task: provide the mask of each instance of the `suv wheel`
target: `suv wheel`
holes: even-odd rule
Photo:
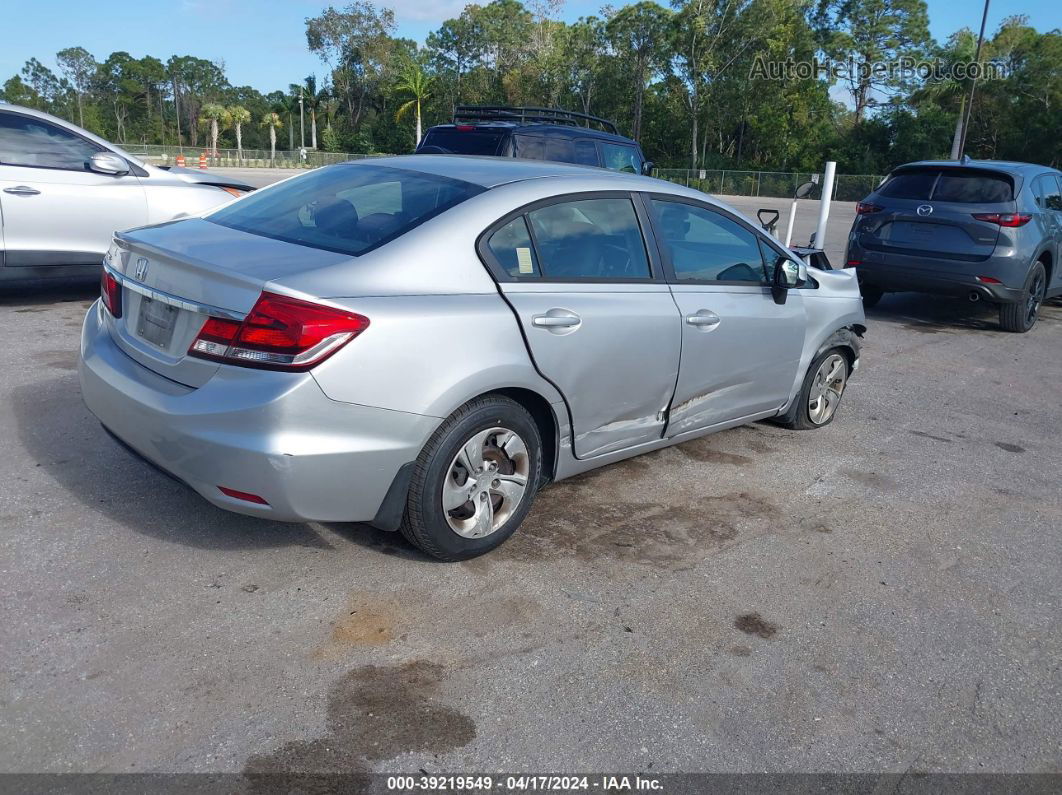
[[[502,544],[519,526],[529,511],[540,481],[541,469],[541,442],[536,424],[526,410],[513,400],[500,396],[486,396],[472,401],[451,415],[433,435],[417,460],[401,529],[404,536],[422,551],[442,560],[462,560],[483,554]]]
[[[800,430],[815,429],[828,425],[834,418],[841,401],[849,373],[849,361],[840,349],[835,348],[825,352],[814,360],[808,370],[797,398],[786,413],[775,420],[776,423],[792,429]]]
[[[999,312],[999,321],[1002,328],[1008,332],[1023,333],[1029,331],[1036,322],[1046,289],[1046,271],[1042,262],[1038,261],[1031,268],[1025,284],[1021,299],[1017,301],[1000,305]]]

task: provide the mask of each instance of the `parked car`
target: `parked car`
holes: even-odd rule
[[[1035,323],[1043,299],[1062,294],[1062,271],[1057,267],[1062,250],[1062,185],[1059,171],[1030,163],[964,160],[909,163],[892,171],[878,188],[857,205],[857,214],[849,238],[845,265],[857,268],[865,305],[874,306],[886,292],[911,291],[959,296],[998,304],[1000,324],[1006,331],[1027,332]]]
[[[833,421],[850,375],[858,365],[864,315],[854,273],[812,269],[732,208],[694,190],[644,177],[540,161],[414,155],[332,165],[272,186],[202,217],[117,234],[106,258],[102,298],[87,312],[78,367],[85,402],[111,435],[221,508],[270,519],[366,522],[404,534],[428,554],[451,560],[479,555],[503,542],[522,522],[539,487],[612,462],[766,417],[793,428],[819,428]]]
[[[100,263],[115,231],[196,215],[254,189],[249,185],[211,172],[186,169],[165,169],[148,165],[118,147],[70,123],[40,111],[14,105],[0,104],[0,283],[99,274]]]
[[[650,174],[655,164],[646,160],[638,143],[618,134],[615,123],[595,116],[566,110],[531,107],[485,106],[457,106],[453,123],[434,126],[429,129],[416,150],[418,154],[456,154],[513,157],[561,162],[598,167],[635,174]]]

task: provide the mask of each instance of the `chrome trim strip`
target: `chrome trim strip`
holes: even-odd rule
[[[103,268],[110,274],[125,288],[149,298],[178,308],[200,314],[242,322],[246,318],[246,313],[240,313],[207,304],[192,301],[161,291],[146,286],[118,272],[105,263]]]

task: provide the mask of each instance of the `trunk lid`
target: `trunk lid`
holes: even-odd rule
[[[348,260],[346,255],[309,248],[235,230],[200,219],[187,219],[132,231],[117,236],[122,249],[120,257],[111,259],[111,267],[123,276],[122,318],[109,318],[110,333],[120,347],[137,362],[163,376],[191,387],[203,386],[220,367],[219,363],[186,355],[208,316],[240,319],[249,312],[267,284],[275,279]]]

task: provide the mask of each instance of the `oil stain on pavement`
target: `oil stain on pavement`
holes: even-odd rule
[[[341,781],[345,791],[361,791],[367,782],[372,763],[393,758],[408,752],[444,753],[465,746],[476,737],[476,724],[466,715],[438,701],[438,691],[448,672],[446,667],[436,662],[415,660],[391,666],[367,665],[353,669],[331,687],[328,696],[327,735],[313,740],[288,742],[268,754],[251,756],[246,763],[243,772],[253,792],[321,791]]]

